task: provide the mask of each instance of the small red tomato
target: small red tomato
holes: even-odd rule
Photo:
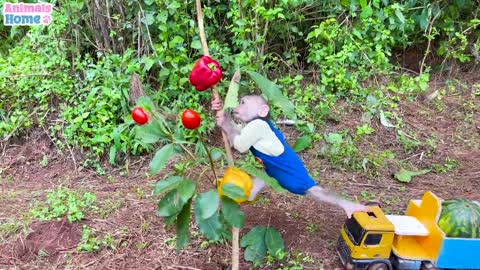
[[[201,118],[199,114],[195,111],[191,109],[186,109],[182,114],[181,121],[182,119],[182,123],[186,129],[195,129],[199,127],[201,122]]]
[[[141,107],[138,107],[134,108],[131,114],[131,116],[135,122],[139,124],[140,125],[146,124],[148,121],[148,116],[146,112]]]

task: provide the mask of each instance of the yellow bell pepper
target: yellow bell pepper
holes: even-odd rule
[[[232,184],[242,189],[246,198],[242,199],[234,199],[237,203],[241,203],[247,201],[251,193],[251,190],[253,186],[253,182],[250,176],[246,173],[240,169],[231,167],[226,170],[223,178],[219,182],[217,189],[220,196],[220,198],[223,194],[222,189],[223,185],[228,184]]]

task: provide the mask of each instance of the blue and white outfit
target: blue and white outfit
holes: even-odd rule
[[[295,194],[305,195],[307,190],[316,185],[315,181],[310,177],[303,163],[285,140],[283,135],[270,121],[259,118],[256,118],[248,123],[241,131],[239,135],[235,137],[233,145],[238,151],[243,152],[250,150],[254,156],[261,160],[265,168],[266,173],[271,177],[277,180],[282,187]]]

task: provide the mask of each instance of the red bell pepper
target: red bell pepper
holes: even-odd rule
[[[197,91],[203,91],[211,87],[217,83],[222,77],[222,70],[218,62],[214,60],[208,56],[204,56],[198,60],[195,64],[189,76],[190,83],[195,87]]]

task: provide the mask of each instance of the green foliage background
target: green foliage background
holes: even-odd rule
[[[214,127],[208,108],[210,92],[195,92],[188,81],[188,75],[195,60],[202,55],[196,21],[195,4],[192,0],[176,1],[153,0],[139,1],[99,1],[83,0],[79,1],[47,1],[54,4],[53,23],[46,27],[0,26],[0,138],[5,139],[27,135],[35,128],[44,128],[61,151],[71,146],[78,146],[94,157],[103,156],[115,141],[117,148],[127,154],[137,154],[151,148],[135,138],[129,113],[133,105],[129,101],[129,77],[135,72],[141,76],[144,89],[163,112],[176,116],[187,107],[197,110],[205,120],[199,132],[206,133]],[[218,85],[222,95],[228,87],[228,81],[236,68],[263,74],[276,83],[295,105],[295,114],[306,123],[302,130],[311,132],[326,119],[334,117],[331,112],[338,99],[346,99],[363,104],[368,96],[375,96],[381,103],[391,99],[391,93],[414,97],[427,88],[430,73],[448,71],[454,63],[466,63],[478,60],[480,24],[478,2],[469,0],[445,1],[410,0],[406,1],[373,0],[311,1],[305,0],[259,1],[202,1],[210,53],[224,68],[224,80]],[[421,63],[416,73],[406,72],[402,64],[406,52],[413,52],[417,55],[416,63]],[[252,91],[255,86],[244,79],[242,83],[243,91]],[[274,110],[274,117],[281,112]]]

